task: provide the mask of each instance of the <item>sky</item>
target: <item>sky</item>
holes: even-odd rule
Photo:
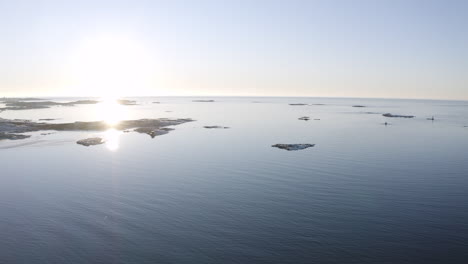
[[[468,100],[468,1],[394,0],[341,0],[308,1],[290,0],[230,0],[104,1],[0,0],[0,96],[145,96],[171,95],[188,96],[294,96],[404,98]]]

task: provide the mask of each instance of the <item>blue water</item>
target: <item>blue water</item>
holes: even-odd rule
[[[117,149],[104,145],[85,147],[75,144],[75,140],[102,134],[98,132],[60,132],[49,135],[32,134],[32,138],[21,141],[0,141],[0,263],[465,263],[468,259],[468,126],[468,102],[406,100],[308,98],[248,98],[220,97],[213,103],[197,103],[192,100],[201,98],[162,97],[158,98],[135,98],[141,105],[124,107],[124,117],[128,119],[169,117],[174,118],[192,118],[197,121],[177,126],[171,133],[152,139],[146,134],[122,133],[117,136]],[[56,107],[48,109],[1,112],[0,118],[58,118],[54,122],[85,121],[96,120],[97,106],[84,105],[75,107]],[[299,151],[286,151],[270,147],[277,143],[313,143],[315,147]],[[416,115],[414,119],[384,118],[381,113]],[[231,129],[203,129],[204,125],[222,125]],[[290,106],[289,102],[325,105]],[[297,120],[303,116],[311,116],[310,122]],[[57,101],[75,100],[70,98],[52,98]],[[369,106],[365,108],[352,108],[357,104]],[[434,115],[435,121],[425,120]]]

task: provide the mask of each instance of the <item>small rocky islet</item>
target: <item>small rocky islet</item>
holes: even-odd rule
[[[86,146],[86,147],[95,145],[99,145],[105,143],[105,140],[103,138],[97,137],[92,137],[94,138],[90,138],[79,140],[76,143],[80,145]]]
[[[294,151],[306,149],[315,146],[315,144],[275,144],[271,146],[273,147],[289,151]]]
[[[410,115],[399,115],[388,113],[384,113],[386,114],[382,114],[382,116],[392,118],[413,118],[416,116]]]

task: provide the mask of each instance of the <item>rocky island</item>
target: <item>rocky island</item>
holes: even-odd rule
[[[13,140],[22,139],[30,137],[29,135],[24,135],[24,133],[31,132],[54,130],[55,131],[104,131],[112,128],[118,130],[126,130],[133,129],[134,132],[148,134],[153,138],[156,136],[166,134],[173,129],[167,127],[170,126],[179,125],[184,123],[194,121],[191,119],[168,119],[164,118],[158,119],[149,119],[129,120],[121,121],[115,125],[110,125],[104,121],[83,122],[65,123],[54,124],[38,122],[34,122],[26,120],[9,120],[0,118],[0,139],[6,139]],[[83,141],[84,143],[89,142],[97,142],[95,141]]]
[[[71,106],[89,104],[95,104],[99,103],[99,101],[91,100],[81,100],[63,103],[56,102],[52,101],[42,101],[44,100],[36,101],[29,101],[21,100],[10,99],[6,100],[0,101],[4,103],[6,107],[0,108],[0,111],[15,110],[23,110],[42,109],[49,108],[53,106]]]

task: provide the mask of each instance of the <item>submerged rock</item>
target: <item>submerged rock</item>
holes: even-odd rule
[[[413,118],[416,116],[410,115],[395,115],[390,113],[386,113],[382,115],[385,117],[398,118]]]
[[[295,106],[305,106],[308,104],[300,103],[292,103],[288,105]]]
[[[90,138],[79,140],[75,143],[85,146],[89,147],[87,146],[97,145],[105,143],[105,140],[99,137],[93,137],[95,138]]]
[[[309,121],[310,119],[310,117],[305,116],[303,117],[298,118],[298,120]]]
[[[209,129],[229,129],[229,127],[217,126],[204,126],[204,128]]]
[[[316,145],[314,144],[274,144],[276,145],[272,145],[272,147],[276,147],[277,148],[286,150],[291,151],[302,150],[308,148],[313,147]]]

